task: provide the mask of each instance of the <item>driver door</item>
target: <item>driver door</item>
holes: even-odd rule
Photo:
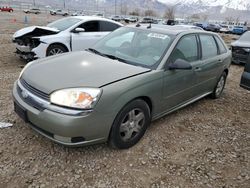
[[[181,38],[173,51],[170,56],[166,64],[166,70],[164,73],[163,97],[163,111],[170,111],[175,108],[184,104],[197,96],[196,79],[197,79],[196,68],[200,65],[199,54],[199,49],[197,40],[197,36],[193,34],[187,35]],[[193,69],[189,70],[182,70],[180,69],[170,70],[167,68],[169,64],[174,62],[178,59],[182,59],[190,63]]]
[[[72,51],[77,51],[92,47],[97,41],[105,35],[105,33],[100,32],[100,25],[99,21],[88,21],[78,26],[77,28],[82,28],[86,31],[77,33],[73,31],[72,31],[71,35],[72,39]]]

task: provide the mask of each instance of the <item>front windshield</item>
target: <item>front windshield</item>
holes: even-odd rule
[[[241,41],[246,41],[250,42],[250,32],[246,32],[238,39]]]
[[[157,66],[160,61],[166,50],[170,45],[174,37],[171,35],[161,33],[152,31],[150,29],[144,30],[137,28],[132,28],[125,27],[118,29],[97,43],[93,48],[100,53],[105,55],[109,57],[112,56],[115,60],[115,58],[120,60],[126,63],[149,68],[153,68]]]
[[[48,27],[55,28],[61,31],[63,31],[71,27],[81,21],[81,19],[75,18],[69,17],[71,18],[64,18],[53,22],[47,25]]]

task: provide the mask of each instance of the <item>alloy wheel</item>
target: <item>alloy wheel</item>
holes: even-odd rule
[[[219,96],[223,90],[224,88],[225,82],[225,78],[226,77],[222,76],[219,81],[216,88],[216,93],[215,91],[217,97],[218,96]]]
[[[124,141],[128,141],[134,138],[139,134],[143,127],[145,123],[145,116],[142,110],[138,109],[134,109],[130,111],[129,111],[125,116],[122,121],[120,127],[120,135],[122,140]]]
[[[65,52],[61,49],[59,48],[54,48],[49,51],[49,56],[60,54]]]

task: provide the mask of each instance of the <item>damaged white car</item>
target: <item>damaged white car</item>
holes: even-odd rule
[[[66,52],[83,50],[90,47],[97,41],[112,31],[124,25],[117,22],[107,19],[98,17],[86,16],[76,16],[74,17],[69,17],[57,20],[51,23],[44,27],[42,26],[32,26],[24,28],[16,32],[13,36],[13,41],[16,47],[16,53],[22,58],[28,61],[49,56],[58,54]]]

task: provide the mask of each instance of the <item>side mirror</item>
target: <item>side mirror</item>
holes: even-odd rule
[[[185,70],[191,70],[192,68],[191,64],[188,62],[182,59],[177,59],[175,62],[168,65],[169,70],[174,70],[178,69]]]
[[[85,32],[85,29],[83,28],[76,28],[72,31],[75,33],[78,33]]]

